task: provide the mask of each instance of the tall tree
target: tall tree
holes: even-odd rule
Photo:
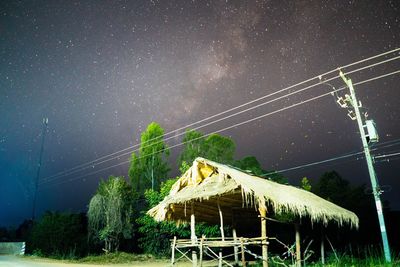
[[[205,138],[203,134],[197,131],[192,130],[188,130],[185,135],[183,139],[185,146],[178,159],[178,166],[182,166],[186,164],[190,166],[193,161],[196,157],[202,157],[221,163],[229,164],[233,163],[233,158],[235,151],[236,146],[234,142],[231,138],[227,137],[217,134],[212,134]]]
[[[256,158],[257,157],[252,156],[249,156],[245,157],[240,160],[235,161],[234,166],[244,171],[252,173],[252,174],[260,176],[261,175],[264,173],[262,169],[260,164]]]
[[[205,148],[204,149],[205,144],[204,135],[201,133],[197,131],[193,130],[187,130],[183,139],[184,147],[178,159],[178,167],[182,166],[183,162],[185,162],[190,166],[193,161],[196,157],[203,156],[204,156],[205,150],[204,152]]]
[[[129,176],[131,180],[133,188],[140,194],[143,194],[145,190],[150,188],[154,190],[158,188],[161,182],[167,178],[167,175],[170,169],[166,158],[169,156],[169,148],[163,140],[164,130],[159,124],[153,122],[148,125],[146,130],[141,135],[141,145],[138,154],[132,153],[131,162],[129,170]]]
[[[236,145],[233,140],[232,138],[227,137],[217,134],[212,134],[206,138],[205,143],[206,157],[211,160],[221,163],[231,164],[233,162],[234,152],[235,154]]]
[[[93,240],[98,240],[104,242],[105,250],[109,252],[118,251],[120,240],[123,238],[130,238],[133,232],[132,223],[133,206],[134,200],[131,187],[125,180],[123,177],[118,177],[110,176],[108,180],[100,182],[99,186],[95,195],[91,198],[87,215],[88,215],[89,233]]]

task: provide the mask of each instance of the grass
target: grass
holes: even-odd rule
[[[90,255],[80,259],[76,260],[72,260],[71,262],[78,263],[83,263],[104,264],[121,264],[140,261],[158,261],[156,260],[158,259],[151,255],[143,254],[135,254],[123,252],[115,252],[117,253],[112,253],[97,255]]]
[[[328,253],[325,261],[325,265],[321,264],[319,257],[314,257],[314,262],[310,260],[302,263],[302,267],[370,267],[385,267],[400,266],[400,253],[398,252],[392,251],[392,263],[386,263],[385,259],[380,248],[370,246],[357,251],[355,256],[351,250],[346,253],[342,252],[334,253]],[[269,267],[288,266],[286,267],[293,266],[294,262],[291,259],[281,260],[278,255],[269,254]],[[261,267],[263,262],[258,261],[248,266],[257,267]]]
[[[382,256],[378,253],[371,253],[374,251],[370,250],[364,253],[360,259],[349,254],[340,254],[336,257],[332,254],[328,255],[325,266],[318,262],[307,262],[301,266],[314,267],[373,267],[377,266],[382,267],[400,266],[400,255],[393,253],[392,264],[387,264]],[[156,262],[165,261],[166,259],[161,259],[148,254],[135,254],[123,252],[119,252],[115,253],[111,253],[98,255],[91,255],[78,259],[58,259],[62,262],[76,263],[93,264],[128,264],[134,262]],[[269,267],[286,266],[292,266],[290,261],[279,261],[275,260],[274,262],[270,260]],[[44,258],[39,256],[31,256],[30,258],[36,260],[45,260],[51,261],[55,259]],[[247,266],[255,267],[262,266],[262,262],[256,262]]]

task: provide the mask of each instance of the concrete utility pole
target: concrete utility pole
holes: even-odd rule
[[[391,261],[390,249],[388,241],[384,217],[383,214],[382,205],[380,197],[381,191],[379,187],[371,156],[369,147],[368,142],[375,141],[376,143],[378,138],[373,122],[371,121],[367,121],[364,123],[359,109],[362,104],[357,100],[354,88],[351,79],[347,79],[340,70],[340,75],[343,80],[346,84],[350,91],[350,96],[347,94],[345,99],[340,98],[338,101],[339,105],[344,108],[354,108],[354,113],[350,110],[349,117],[353,120],[357,120],[358,125],[364,151],[365,157],[367,164],[371,182],[373,195],[374,197],[377,211],[382,239],[385,258],[386,262],[390,263]],[[365,129],[367,129],[367,134],[365,133]]]
[[[36,205],[37,195],[39,178],[42,160],[42,156],[43,154],[45,137],[47,130],[48,122],[48,118],[43,118],[42,138],[41,142],[41,146],[39,160],[38,165],[36,178],[35,183],[35,188],[33,201],[32,214],[32,221],[34,221],[35,217]]]

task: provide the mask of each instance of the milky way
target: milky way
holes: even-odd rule
[[[398,47],[400,38],[399,1],[92,1],[2,1],[0,8],[0,221],[4,225],[19,223],[30,215],[32,197],[41,139],[42,117],[49,117],[41,175],[42,183],[48,177],[81,164],[136,144],[141,133],[150,122],[158,121],[167,132],[284,88],[335,68]],[[361,146],[356,124],[336,105],[334,97],[327,97],[220,133],[232,137],[237,143],[237,158],[255,154],[265,169],[283,169],[360,150]],[[87,173],[125,161],[128,154],[114,160],[56,180],[39,189],[38,212],[53,210],[84,211],[100,179],[112,174],[127,176],[127,164],[68,182]],[[400,115],[399,74],[356,87],[357,93],[370,115],[377,123],[382,143],[400,138],[399,116]],[[313,180],[325,171],[336,169],[347,179],[357,184],[369,183],[365,162],[353,158],[348,161],[285,173],[295,185],[303,175]],[[283,99],[201,129],[205,134],[329,91],[332,87],[323,85],[298,95]],[[391,191],[384,194],[394,208],[398,209],[400,185],[396,176],[400,169],[396,165],[395,157],[388,162],[377,163],[377,171],[382,184],[390,185]],[[349,75],[355,82],[400,69],[399,59],[385,64]],[[178,147],[172,151],[173,176],[177,173],[174,159],[180,151]],[[400,151],[400,147],[392,146],[379,153]],[[337,79],[329,83],[337,89],[344,84]],[[172,138],[169,145],[177,144],[181,138]]]

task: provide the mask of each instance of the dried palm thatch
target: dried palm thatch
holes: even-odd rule
[[[289,213],[301,218],[308,217],[314,222],[321,222],[325,224],[333,220],[340,226],[346,223],[352,227],[358,228],[359,219],[354,213],[336,205],[310,192],[288,185],[284,185],[265,179],[247,174],[232,167],[224,165],[202,158],[197,158],[191,167],[173,186],[168,196],[156,206],[148,211],[148,214],[158,221],[173,220],[179,223],[188,221],[190,216],[190,208],[187,208],[187,204],[193,204],[196,220],[215,223],[219,221],[217,204],[219,204],[224,216],[224,220],[228,222],[233,219],[243,222],[250,216],[254,216],[258,208],[263,208],[276,214]]]

